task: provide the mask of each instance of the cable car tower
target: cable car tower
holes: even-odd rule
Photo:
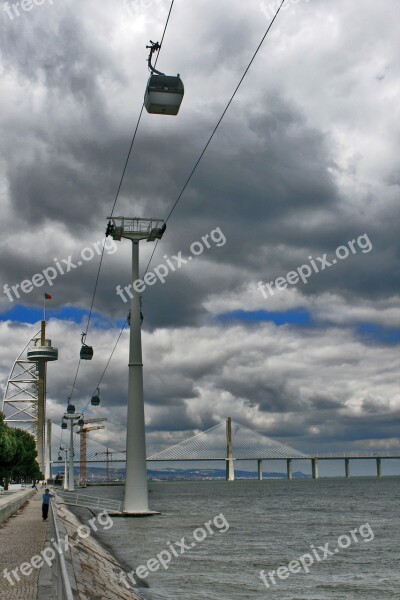
[[[144,240],[149,242],[161,239],[166,229],[166,223],[161,219],[141,218],[109,217],[106,235],[111,235],[114,240],[120,241],[124,238],[132,241],[132,278],[133,286],[130,313],[129,385],[128,390],[126,477],[124,503],[123,510],[125,514],[135,516],[144,516],[154,514],[148,507],[148,492],[146,458],[145,421],[143,391],[143,371],[141,337],[141,303],[138,283],[139,277],[139,241]]]

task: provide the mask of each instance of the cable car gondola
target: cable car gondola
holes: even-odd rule
[[[81,417],[78,421],[78,426],[83,427],[85,423],[84,419],[82,418]]]
[[[67,413],[70,414],[74,414],[75,412],[75,405],[69,404],[68,403],[67,409]]]
[[[61,428],[63,429],[67,429],[67,423],[64,421],[62,421],[62,423]]]
[[[146,46],[150,51],[148,59],[148,64],[151,74],[147,84],[144,101],[147,112],[153,114],[177,115],[184,96],[184,86],[179,74],[176,76],[168,76],[155,69],[151,63],[153,53],[160,50],[161,46],[157,43],[151,42],[151,46]]]
[[[96,393],[92,396],[91,400],[91,404],[92,406],[96,406],[100,405],[100,393],[99,388],[97,388]]]
[[[87,345],[84,340],[85,340],[86,335],[83,331],[81,339],[82,346],[80,352],[80,358],[83,360],[91,360],[93,357],[93,347]]]

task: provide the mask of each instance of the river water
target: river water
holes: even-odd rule
[[[262,600],[269,598],[280,600],[398,600],[400,596],[400,478],[371,478],[300,480],[278,480],[222,482],[150,482],[150,508],[161,511],[161,516],[139,519],[114,518],[111,529],[99,531],[98,538],[122,563],[126,571],[135,570],[160,554],[165,563],[172,557],[165,570],[156,559],[149,563],[154,570],[143,578],[149,587],[136,590],[147,600]],[[85,493],[119,499],[123,497],[123,487],[89,487]],[[84,521],[91,517],[85,509],[79,509],[77,515]],[[266,585],[260,578],[260,570],[265,570]],[[281,579],[276,573],[267,574],[280,568]],[[303,563],[293,562],[303,557]]]

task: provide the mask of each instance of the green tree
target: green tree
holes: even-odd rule
[[[37,479],[43,479],[44,477],[40,470],[39,466],[36,459],[37,457],[36,443],[32,435],[23,430],[15,429],[14,434],[17,444],[17,453],[12,465],[11,472],[12,478],[19,481],[19,480],[28,478],[36,480]]]
[[[26,478],[35,479],[42,479],[43,477],[38,464],[36,460],[37,456],[36,445],[33,436],[25,431],[8,427],[4,421],[4,416],[0,411],[0,480],[4,481],[5,487],[7,490],[9,481],[13,479],[19,481]]]
[[[0,411],[0,481],[3,481],[6,489],[8,489],[8,484],[10,477],[10,466],[15,458],[17,450],[17,441],[11,430],[7,426],[4,422],[4,415]]]

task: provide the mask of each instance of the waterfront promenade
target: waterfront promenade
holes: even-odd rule
[[[25,494],[30,497],[29,501],[21,508],[4,522],[0,524],[0,600],[37,600],[38,592],[38,582],[39,570],[34,569],[30,576],[19,575],[21,580],[13,585],[4,577],[4,568],[10,572],[24,562],[29,562],[33,556],[39,554],[43,548],[47,533],[48,523],[42,522],[41,509],[41,492],[34,492],[33,496],[28,490]],[[21,497],[25,492],[14,492],[9,494],[5,493],[0,495],[0,510],[10,501]]]
[[[57,569],[58,562],[53,560],[52,567],[42,563],[32,570],[32,557],[38,556],[44,549],[49,547],[54,530],[53,512],[50,511],[48,522],[43,522],[41,512],[42,488],[37,493],[30,489],[0,494],[0,600],[58,600],[53,593],[57,586],[60,573]],[[94,539],[89,528],[89,536],[82,530],[82,538],[79,533],[84,526],[80,522],[59,499],[54,499],[52,503],[61,539],[67,538],[69,542],[69,550],[63,546],[67,578],[71,587],[70,593],[74,600],[141,600],[133,589],[127,589],[119,574],[124,572],[119,562]],[[113,525],[112,519],[103,510],[101,523],[108,528]],[[12,516],[1,522],[3,513],[10,514],[12,509]],[[24,575],[20,572],[26,569],[31,571],[29,575]],[[100,519],[96,525],[101,528]],[[94,513],[90,512],[92,518]]]

